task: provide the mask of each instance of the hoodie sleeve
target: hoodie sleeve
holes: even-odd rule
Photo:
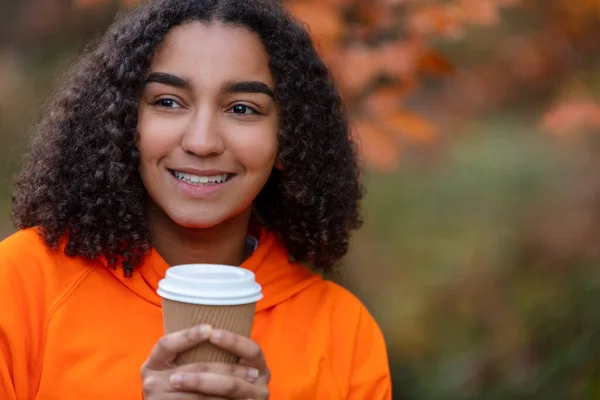
[[[11,270],[15,267],[0,253],[0,302],[3,306],[0,315],[0,398],[8,400],[28,399],[27,370],[27,356],[25,348],[26,334],[22,316],[26,312],[22,310],[19,317],[18,305],[24,300],[18,296],[18,282]]]
[[[45,291],[42,283],[43,277],[38,267],[38,253],[44,255],[45,251],[34,232],[21,232],[3,240],[0,244],[0,400],[24,400],[33,399],[36,376],[34,365],[38,358],[43,307],[40,299]]]
[[[384,339],[379,327],[373,318],[366,309],[362,307],[359,318],[355,340],[355,346],[353,354],[348,400],[360,400],[364,399],[375,400],[392,400],[391,387],[391,380],[387,353]]]

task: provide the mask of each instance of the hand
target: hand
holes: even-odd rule
[[[213,331],[210,326],[202,325],[174,333],[162,337],[153,348],[150,355],[141,368],[144,400],[219,400],[246,399],[262,400],[268,399],[268,391],[267,386],[270,376],[260,349],[256,344],[249,339],[240,337],[231,341],[225,340],[225,344],[218,345],[225,338],[238,335],[218,330]],[[174,366],[174,361],[178,354],[208,340],[237,355],[245,364],[199,363],[178,366]],[[248,342],[257,348],[261,359],[244,356],[253,346],[248,346]],[[231,350],[227,347],[230,343],[235,346]],[[254,365],[260,366],[261,369],[255,368]]]
[[[208,340],[214,345],[239,357],[240,361],[238,367],[248,369],[254,379],[252,383],[243,380],[238,376],[248,372],[239,371],[237,377],[234,373],[227,376],[220,375],[218,372],[214,373],[199,374],[182,371],[175,374],[171,377],[171,384],[180,390],[189,392],[218,394],[228,399],[240,399],[267,400],[269,396],[268,384],[271,376],[260,346],[249,338],[219,329],[214,329]],[[240,395],[242,389],[252,385],[251,394]],[[207,387],[223,389],[217,392]],[[250,393],[245,391],[242,393]]]

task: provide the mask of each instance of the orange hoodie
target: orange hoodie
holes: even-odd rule
[[[152,252],[141,267],[129,278],[123,278],[121,270],[113,271],[99,261],[90,262],[48,250],[34,228],[16,233],[0,244],[0,400],[68,399],[141,399],[140,368],[156,341],[163,335],[161,304],[155,288],[169,266],[156,252]],[[257,304],[252,338],[261,345],[272,374],[270,387],[272,400],[319,399],[391,400],[391,386],[384,340],[376,323],[364,307],[352,294],[301,266],[288,262],[288,254],[274,234],[263,231],[256,252],[241,266],[254,272],[263,289],[264,298]]]

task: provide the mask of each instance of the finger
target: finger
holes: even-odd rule
[[[266,369],[266,365],[262,351],[259,346],[259,345],[249,338],[227,331],[219,329],[214,329],[209,341],[219,348],[229,351],[244,361],[244,364],[256,368],[263,373]]]
[[[155,372],[147,374],[142,377],[142,391],[144,399],[151,399],[153,395],[157,393],[161,393],[172,392],[172,386],[169,381],[170,374],[169,376],[165,370],[160,372]]]
[[[151,369],[158,370],[170,367],[178,354],[195,346],[207,340],[210,336],[212,332],[212,328],[207,325],[199,325],[192,328],[176,332],[163,336],[156,344],[151,351],[150,355],[147,360],[142,369]]]
[[[210,396],[186,392],[179,392],[177,393],[173,393],[165,395],[161,395],[160,400],[232,400],[224,397]]]
[[[196,393],[178,391],[171,385],[169,377],[173,374],[169,371],[162,371],[158,372],[154,372],[144,379],[142,383],[143,387],[143,398],[149,400],[158,398],[161,400],[232,400],[223,397],[209,396]]]
[[[231,376],[251,382],[255,382],[261,373],[255,368],[239,364],[217,363],[195,363],[193,364],[188,364],[177,368],[174,372],[181,373],[201,373],[208,372],[223,375]]]
[[[238,378],[212,373],[176,373],[171,376],[171,383],[177,390],[193,392],[214,396],[221,396],[229,399],[250,398],[266,398],[265,393],[260,392],[267,390],[267,386],[258,386]]]

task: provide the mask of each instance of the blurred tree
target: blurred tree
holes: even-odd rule
[[[598,45],[587,38],[600,33],[597,23],[600,7],[597,0],[531,0],[522,4],[520,0],[434,0],[425,2],[417,0],[285,0],[292,12],[309,26],[317,47],[332,70],[355,122],[355,134],[360,144],[365,161],[380,170],[391,171],[398,169],[403,147],[435,143],[442,126],[448,135],[474,116],[503,105],[517,98],[522,102],[525,88],[529,97],[548,93],[560,82],[573,82],[572,71],[588,62],[581,58],[582,54],[599,53]],[[38,43],[37,38],[54,35],[74,37],[73,30],[91,32],[106,23],[107,9],[132,6],[140,0],[31,0],[21,6],[20,17],[13,28],[22,43]],[[594,99],[562,93],[543,118],[542,127],[553,133],[587,130],[598,127],[597,103]],[[465,33],[485,35],[483,28],[493,31],[503,30],[500,24],[502,10],[517,7],[523,11],[515,20],[518,26],[500,40],[494,49],[481,49],[489,57],[461,67],[458,73],[450,59],[461,51],[461,42],[471,37]],[[96,24],[90,23],[88,14],[85,25],[78,26],[77,22],[85,11],[96,16]],[[445,84],[441,89],[431,90],[441,78]]]

